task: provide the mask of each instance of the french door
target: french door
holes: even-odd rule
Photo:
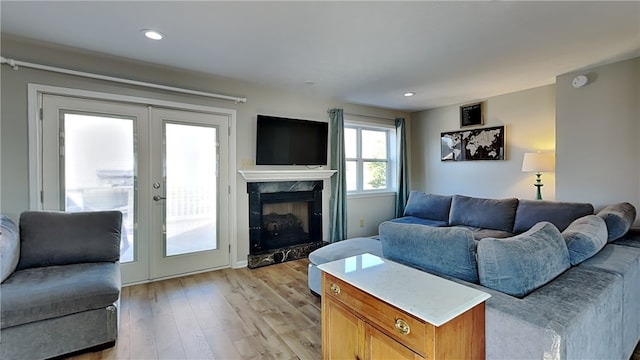
[[[131,283],[209,269],[225,267],[230,265],[228,180],[229,120],[227,115],[160,108],[134,104],[44,94],[42,98],[41,166],[42,178],[42,209],[72,211],[118,210],[123,213],[121,256],[123,283]]]

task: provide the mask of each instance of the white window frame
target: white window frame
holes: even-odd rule
[[[366,122],[347,120],[345,118],[344,128],[356,129],[357,134],[356,139],[357,143],[356,148],[357,154],[356,158],[349,158],[345,157],[345,161],[356,161],[356,183],[357,189],[347,191],[348,197],[362,197],[395,194],[397,190],[397,162],[396,129],[395,124],[381,124],[377,122],[374,124]],[[386,132],[387,140],[387,159],[383,161],[378,159],[363,159],[362,154],[361,135],[363,130],[382,131]],[[379,161],[388,163],[387,169],[386,188],[366,190],[364,189],[363,170],[364,161],[369,162]]]

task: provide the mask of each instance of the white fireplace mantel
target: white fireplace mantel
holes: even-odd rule
[[[312,169],[310,170],[240,170],[238,171],[247,182],[287,181],[295,181],[318,180],[330,179],[332,175],[337,172],[336,170]]]

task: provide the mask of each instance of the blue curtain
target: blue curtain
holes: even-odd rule
[[[329,241],[332,243],[346,239],[347,226],[346,211],[346,178],[345,157],[344,134],[344,115],[342,109],[329,109],[330,121],[330,129],[331,133],[330,138],[331,149],[330,164],[330,168],[338,172],[331,177],[330,216],[330,234]]]
[[[396,217],[400,217],[403,216],[409,192],[408,185],[408,165],[407,160],[406,137],[406,126],[404,118],[396,118],[395,122],[396,126],[397,148],[398,163],[397,172],[397,183],[398,189],[396,199],[396,204],[395,209]]]

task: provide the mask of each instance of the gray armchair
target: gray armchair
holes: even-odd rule
[[[0,276],[0,307],[0,358],[4,360],[13,359],[35,359],[55,357],[89,349],[113,346],[117,337],[117,305],[121,290],[119,261],[122,215],[119,211],[71,213],[39,211],[21,213],[19,225],[19,235],[14,223],[6,217],[2,217]]]

